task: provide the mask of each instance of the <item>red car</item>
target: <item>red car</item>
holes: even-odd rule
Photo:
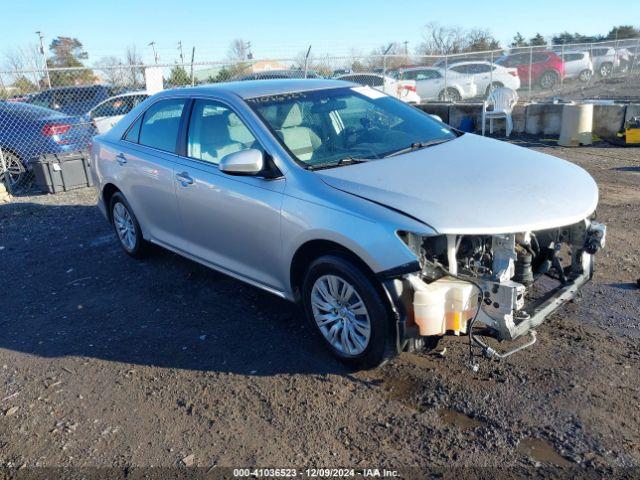
[[[517,53],[506,55],[498,59],[495,63],[499,64],[505,67],[513,67],[517,68],[519,77],[523,86],[529,84],[530,67],[531,65],[531,80],[532,84],[536,84],[545,89],[552,89],[565,75],[564,61],[559,56],[552,52],[546,51],[534,51],[533,53],[528,52]]]

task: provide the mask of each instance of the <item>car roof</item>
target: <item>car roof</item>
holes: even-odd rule
[[[472,64],[480,64],[491,65],[491,61],[481,60],[466,60],[462,61],[456,61],[452,62],[449,66],[456,66]]]
[[[440,67],[432,66],[415,66],[413,67],[401,68],[397,70],[403,72],[404,72],[420,70],[433,70],[442,71],[444,70]]]
[[[244,99],[273,95],[278,95],[297,92],[356,86],[357,84],[345,81],[324,79],[266,79],[264,80],[256,80],[225,82],[188,88],[181,88],[164,91],[161,95],[166,92],[177,93],[177,92],[184,93],[188,95],[196,95],[206,93],[214,94],[222,92],[235,94]]]

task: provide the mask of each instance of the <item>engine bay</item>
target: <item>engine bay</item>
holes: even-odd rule
[[[527,334],[557,307],[574,297],[580,287],[591,278],[593,271],[593,255],[605,245],[606,226],[588,219],[578,223],[553,229],[493,235],[446,235],[424,236],[403,232],[399,235],[417,257],[421,271],[408,275],[407,279],[414,294],[410,318],[417,325],[422,336],[466,333],[477,323],[490,335],[500,340],[512,340]],[[464,289],[465,283],[473,287]],[[444,311],[439,305],[444,302]]]

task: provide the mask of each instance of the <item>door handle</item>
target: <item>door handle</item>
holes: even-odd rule
[[[183,172],[176,175],[176,179],[180,182],[182,186],[186,186],[185,187],[194,183],[193,179],[189,176],[187,172]]]
[[[124,154],[120,153],[121,154],[116,155],[116,161],[121,165],[123,165],[127,163],[127,160]]]

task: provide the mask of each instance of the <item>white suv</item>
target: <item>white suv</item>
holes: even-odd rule
[[[562,58],[565,63],[565,79],[578,79],[583,82],[588,82],[593,75],[594,71],[593,63],[588,52],[568,51],[563,52],[556,52],[556,54]]]
[[[520,89],[520,81],[517,68],[509,68],[486,61],[466,61],[456,63],[449,67],[449,70],[457,73],[463,76],[471,77],[471,81],[477,85],[478,93],[488,96],[491,90],[504,86],[514,90]]]

